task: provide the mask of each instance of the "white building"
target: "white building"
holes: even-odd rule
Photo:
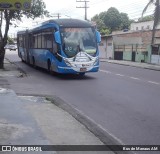
[[[130,30],[132,31],[145,30],[152,30],[153,29],[153,25],[154,21],[148,21],[144,22],[139,22],[131,23]],[[160,29],[160,24],[159,24],[156,29]]]

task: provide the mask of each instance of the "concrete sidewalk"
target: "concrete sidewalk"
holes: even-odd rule
[[[116,64],[122,65],[135,67],[147,69],[158,71],[160,71],[160,65],[157,65],[145,63],[133,62],[129,61],[117,60],[112,60],[104,59],[100,59],[101,62],[106,62]]]
[[[0,71],[0,83],[3,83],[3,80],[7,82],[0,85],[0,145],[103,145],[103,143],[92,133],[83,125],[79,122],[72,116],[64,110],[55,105],[48,100],[44,97],[32,96],[17,96],[13,90],[9,89],[9,85],[4,77],[10,77],[15,76],[19,77],[19,75],[23,76],[23,73],[16,69],[16,65],[12,64],[5,60],[5,69]],[[62,151],[57,152],[51,151],[53,152],[43,152],[50,154],[110,154],[114,153],[111,151],[89,151],[91,152],[83,151],[66,151],[62,152]],[[18,152],[1,152],[4,153],[16,153]],[[33,152],[36,153],[44,153],[42,152]],[[6,88],[5,84],[7,83],[8,85]],[[28,154],[32,152],[26,152]]]

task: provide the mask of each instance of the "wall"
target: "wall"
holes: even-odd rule
[[[147,22],[143,22],[131,23],[130,30],[133,31],[146,30],[152,30],[153,28],[153,23],[155,22],[151,21],[145,21]],[[157,29],[160,29],[160,23],[157,27]]]
[[[131,39],[132,40],[134,45],[137,44],[142,45],[142,47],[137,47],[140,48],[136,50],[134,49],[133,49],[136,53],[135,61],[139,62],[143,61],[148,63],[151,62],[151,48],[150,50],[152,35],[152,31],[150,30],[146,30],[148,31],[142,31],[126,32],[118,34],[107,36],[103,36],[102,39],[103,39],[105,43],[105,47],[102,48],[105,48],[106,56],[106,58],[108,58],[112,55],[111,59],[112,58],[114,58],[115,46],[114,40],[111,40],[115,38],[113,37],[118,37],[122,40],[121,41],[117,41],[116,43],[118,42],[122,44],[123,44],[124,41],[124,45],[129,44],[127,45],[132,45]],[[125,50],[123,50],[123,60],[131,60],[132,58],[132,51],[131,49],[128,49],[128,52],[125,48]],[[160,28],[158,31],[157,29],[155,36],[157,39],[158,40],[155,42],[160,42]],[[141,41],[140,41],[137,39],[137,43],[135,42],[136,38],[142,38],[141,39]],[[111,43],[112,41],[112,47],[107,45],[109,44],[107,43]]]
[[[142,41],[143,45],[141,49],[137,51],[136,56],[136,61],[139,62],[143,61],[144,59],[144,62],[151,62],[151,52],[148,46],[152,45],[151,44],[152,35],[152,31],[151,30],[149,31],[142,31],[138,32],[138,31],[130,33],[120,34],[115,35],[118,37],[126,37],[124,38],[130,37],[128,38],[137,37],[141,37],[142,39]],[[129,55],[130,54],[132,53],[122,53],[127,56],[124,57],[124,59],[130,60]],[[157,30],[155,35],[156,37],[160,36],[160,30]]]
[[[106,49],[107,59],[113,59],[113,50],[114,52],[113,47],[113,41],[112,37],[109,37],[106,42],[107,44],[106,43],[107,48]]]
[[[133,44],[129,44],[127,45],[115,45],[115,49],[114,52],[123,52],[123,58],[122,60],[132,61],[141,62],[148,62],[148,55],[146,51],[145,52],[141,52],[143,51],[143,45]],[[135,53],[135,57],[133,56]]]
[[[99,45],[100,57],[101,58],[113,59],[113,44],[112,37],[102,37],[101,40],[101,44]]]
[[[123,51],[123,60],[126,60],[131,61],[132,59],[132,52],[130,51]]]
[[[160,55],[152,55],[151,58],[151,63],[160,65]]]
[[[103,38],[101,38],[101,43],[99,45],[99,57],[102,58],[107,58],[106,51],[106,45],[107,41],[106,43],[106,38],[101,37]]]

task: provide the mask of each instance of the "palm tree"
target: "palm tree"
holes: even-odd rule
[[[156,30],[156,26],[157,28],[159,21],[160,23],[160,0],[149,0],[148,4],[147,4],[142,13],[142,18],[143,16],[143,15],[146,11],[149,6],[153,4],[155,5],[154,16],[154,21],[152,35],[152,42],[150,43],[154,44],[154,39]]]

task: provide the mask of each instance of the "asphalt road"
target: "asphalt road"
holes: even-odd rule
[[[88,73],[85,77],[81,78],[74,76],[70,75],[60,76],[54,76],[49,74],[45,71],[40,69],[37,70],[21,62],[17,55],[17,52],[13,51],[7,51],[6,57],[27,72],[28,76],[23,78],[7,78],[11,84],[11,88],[20,94],[38,94],[56,95],[68,103],[72,105],[92,119],[99,125],[118,140],[127,145],[133,144],[137,145],[160,144],[160,100],[160,72],[127,66],[125,66],[103,62],[100,65],[100,71],[97,73]]]

